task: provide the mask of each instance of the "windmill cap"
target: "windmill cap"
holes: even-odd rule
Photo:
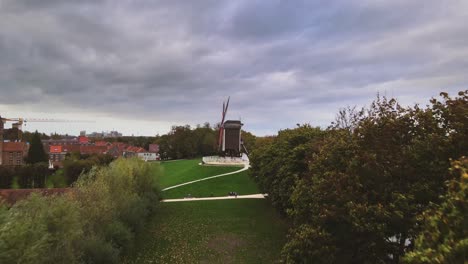
[[[241,121],[237,120],[229,120],[225,121],[223,125],[225,129],[226,128],[241,128],[243,124],[242,125]]]

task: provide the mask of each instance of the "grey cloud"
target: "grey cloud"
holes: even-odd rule
[[[468,79],[465,75],[468,65],[468,32],[463,25],[468,18],[468,4],[462,1],[373,1],[369,0],[339,1],[203,1],[4,1],[0,5],[0,104],[18,107],[25,104],[54,105],[64,111],[94,111],[124,118],[184,123],[218,122],[219,116],[219,104],[230,94],[232,98],[232,118],[241,116],[254,132],[264,134],[305,121],[324,126],[330,122],[339,107],[357,104],[368,104],[379,91],[402,98],[408,103],[423,102],[443,90],[454,92],[467,84]]]

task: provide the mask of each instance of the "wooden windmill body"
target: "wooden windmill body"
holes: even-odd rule
[[[221,156],[239,157],[242,155],[241,150],[241,129],[243,125],[240,120],[225,120],[229,104],[229,97],[226,104],[223,102],[222,118],[220,126],[218,142],[219,149]]]

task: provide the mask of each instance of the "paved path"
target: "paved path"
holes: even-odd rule
[[[233,196],[212,197],[197,198],[193,198],[173,199],[169,199],[161,200],[161,202],[187,202],[191,201],[210,200],[216,200],[235,199],[264,199],[267,194],[253,194],[249,195],[238,195],[237,197]]]
[[[239,173],[243,171],[248,170],[250,166],[249,164],[246,164],[242,169],[232,172],[222,174],[208,177],[197,180],[192,181],[176,185],[172,186],[162,189],[162,191],[164,191],[180,187],[186,185],[192,184],[198,182],[207,180],[215,178],[222,177],[234,174]]]

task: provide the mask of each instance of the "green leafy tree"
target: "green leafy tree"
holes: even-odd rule
[[[315,144],[321,140],[323,132],[318,128],[311,127],[310,125],[304,125],[294,129],[289,129],[278,132],[278,136],[269,140],[265,140],[255,148],[250,157],[251,165],[250,175],[257,183],[262,191],[268,193],[272,203],[281,213],[286,214],[287,210],[291,208],[290,198],[297,181],[307,172],[308,166],[306,158],[310,151],[314,149]]]
[[[26,160],[27,163],[31,163],[32,164],[42,162],[47,162],[48,160],[48,156],[44,150],[44,148],[41,142],[40,134],[36,131],[33,135],[30,144],[27,157]]]
[[[247,151],[251,152],[253,151],[255,146],[256,140],[257,137],[251,133],[247,131],[242,130],[242,131],[241,135],[243,143],[247,150]]]
[[[405,263],[417,264],[430,263],[466,263],[468,251],[468,158],[463,158],[452,163],[451,171],[456,177],[448,183],[448,193],[444,196],[443,201],[440,205],[436,205],[421,216],[423,220],[423,226],[422,231],[417,237],[414,250],[406,255],[404,259]]]
[[[301,259],[305,262],[327,263],[329,258],[324,257],[332,251],[335,258],[334,263],[399,263],[403,255],[413,247],[421,222],[419,217],[431,203],[440,203],[440,196],[446,193],[444,182],[454,177],[448,171],[451,159],[458,159],[460,154],[468,152],[466,144],[468,117],[468,99],[466,90],[454,99],[442,93],[442,101],[431,100],[431,105],[423,109],[418,106],[403,108],[394,100],[379,98],[369,108],[360,111],[342,112],[338,121],[327,133],[318,150],[310,150],[311,155],[306,155],[309,166],[308,172],[298,180],[292,194],[290,214],[295,223],[288,242],[283,251],[283,255],[286,260]],[[302,230],[303,226],[309,227],[307,233]],[[309,240],[313,241],[309,243],[297,243]]]

